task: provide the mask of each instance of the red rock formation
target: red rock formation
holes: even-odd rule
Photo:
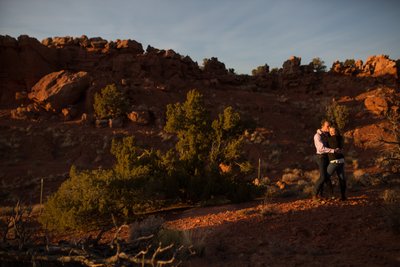
[[[357,60],[353,66],[344,66],[342,62],[336,61],[334,62],[330,71],[330,72],[335,73],[347,75],[356,75],[360,77],[383,77],[381,76],[391,77],[395,79],[399,78],[398,74],[400,67],[397,62],[391,59],[386,55],[378,55],[376,56],[370,56],[367,60],[363,66],[363,60]]]
[[[269,73],[263,77],[253,77],[246,75],[238,75],[227,71],[225,64],[214,58],[205,61],[204,68],[200,69],[197,63],[187,56],[182,56],[172,50],[161,50],[148,46],[145,53],[141,44],[133,40],[125,40],[107,41],[99,37],[90,38],[84,35],[80,37],[62,37],[46,38],[40,43],[36,39],[21,35],[17,40],[9,36],[0,36],[0,106],[17,107],[15,97],[17,92],[31,92],[33,86],[44,76],[50,73],[65,70],[73,72],[85,71],[93,78],[93,82],[86,92],[86,113],[91,112],[93,94],[109,83],[122,84],[127,90],[134,89],[176,90],[192,88],[203,88],[255,90],[262,90],[304,88],[308,90],[313,90],[319,86],[320,78],[333,73],[337,74],[370,78],[386,76],[398,79],[398,64],[386,56],[380,56],[370,57],[364,65],[361,60],[349,69],[339,62],[335,62],[330,73],[314,73],[310,65],[301,65],[301,57],[292,57],[283,63],[283,68],[277,72]]]
[[[51,73],[43,77],[32,89],[32,92],[27,96],[32,100],[39,103],[48,110],[60,111],[64,108],[77,103],[85,91],[89,86],[90,78],[87,72],[72,73],[68,71],[63,70],[61,71]]]
[[[372,56],[368,57],[367,61],[366,61],[363,69],[366,74],[369,74],[374,77],[385,76],[392,76],[398,78],[397,73],[398,75],[398,69],[400,66],[397,66],[396,61],[392,60],[386,55],[379,55],[375,56]]]

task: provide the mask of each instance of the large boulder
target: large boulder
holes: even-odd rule
[[[46,106],[46,108],[55,111],[60,111],[64,108],[77,103],[90,84],[90,78],[87,72],[82,72],[84,71],[74,73],[69,71],[62,70],[62,71],[51,73],[43,77],[36,83],[28,97],[32,100]]]
[[[369,112],[376,115],[384,115],[393,105],[393,100],[398,97],[395,90],[393,88],[385,87],[379,87],[375,89],[371,89],[366,92],[356,96],[356,100],[364,102],[365,109]]]

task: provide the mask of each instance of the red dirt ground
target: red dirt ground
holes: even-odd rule
[[[170,215],[165,226],[169,228],[191,230],[197,232],[196,237],[204,238],[205,256],[191,258],[182,266],[400,266],[400,235],[395,235],[387,224],[380,196],[383,189],[371,189],[351,193],[348,201],[342,202],[338,200],[314,201],[310,199],[276,199],[268,201],[271,212],[267,215],[261,215],[262,204],[256,202],[188,210],[178,214]]]

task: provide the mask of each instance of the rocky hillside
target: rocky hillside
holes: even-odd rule
[[[378,140],[383,136],[389,138],[388,125],[383,115],[386,111],[398,109],[394,101],[399,95],[399,76],[400,62],[383,55],[369,57],[365,62],[357,61],[353,64],[334,63],[329,72],[315,72],[312,64],[302,65],[300,57],[290,57],[279,70],[263,72],[253,76],[236,74],[216,58],[207,59],[201,67],[188,56],[183,56],[172,50],[157,49],[149,46],[144,50],[141,44],[133,40],[107,41],[101,38],[74,37],[61,37],[47,38],[41,42],[28,36],[21,36],[16,39],[9,36],[0,36],[0,139],[0,153],[5,160],[0,163],[1,199],[10,200],[16,197],[26,197],[36,201],[40,178],[45,178],[46,194],[50,194],[68,175],[69,168],[73,164],[83,168],[93,168],[112,165],[112,159],[109,153],[111,139],[116,136],[135,135],[142,145],[164,149],[173,145],[173,139],[162,130],[165,123],[165,108],[167,104],[183,100],[187,90],[197,88],[204,94],[208,108],[215,114],[229,105],[240,111],[244,117],[255,119],[258,127],[255,132],[246,134],[248,156],[256,163],[261,157],[263,175],[273,179],[279,179],[286,168],[314,169],[312,136],[326,107],[333,99],[351,109],[351,121],[346,130],[348,159],[355,164],[349,164],[348,171],[356,175],[376,172],[376,156],[383,145]],[[93,95],[112,82],[128,96],[131,105],[129,114],[119,122],[99,123],[93,116]]]

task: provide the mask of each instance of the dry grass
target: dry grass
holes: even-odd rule
[[[182,253],[181,257],[193,256],[195,255],[199,256],[203,256],[205,252],[207,244],[206,243],[207,236],[209,235],[209,231],[202,229],[177,230],[172,229],[164,228],[159,231],[158,236],[158,241],[162,244],[175,244],[176,247],[182,247]]]
[[[260,208],[260,214],[265,217],[269,217],[268,216],[280,214],[280,212],[281,212],[279,208],[271,204],[264,201]]]
[[[162,226],[165,221],[163,218],[152,215],[148,217],[141,221],[137,221],[129,225],[129,240],[132,241],[136,240],[141,237],[153,235],[155,235],[158,233]]]

